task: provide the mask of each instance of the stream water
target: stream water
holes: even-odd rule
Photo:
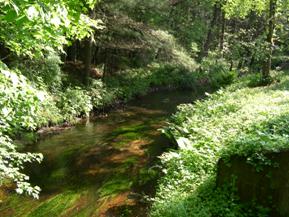
[[[27,170],[33,184],[40,186],[42,190],[39,200],[17,195],[9,188],[0,191],[0,217],[25,216],[34,217],[81,216],[88,217],[92,216],[99,217],[138,217],[147,216],[148,204],[142,195],[152,195],[158,175],[156,164],[157,158],[164,150],[170,146],[170,142],[163,137],[158,129],[165,126],[167,118],[176,111],[177,105],[194,101],[198,96],[190,91],[162,91],[138,99],[121,108],[117,109],[102,117],[85,124],[78,125],[57,135],[48,136],[34,144],[26,145],[25,150],[43,153],[45,158],[42,164],[30,166]]]

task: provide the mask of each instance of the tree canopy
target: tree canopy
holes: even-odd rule
[[[10,49],[18,55],[27,55],[31,57],[41,55],[45,52],[49,52],[55,50],[63,51],[63,46],[69,44],[69,42],[75,39],[82,39],[93,33],[93,29],[100,28],[101,22],[100,20],[92,20],[87,14],[89,9],[93,9],[97,1],[53,1],[5,0],[1,0],[0,5],[0,22],[1,28],[0,33],[1,41]]]

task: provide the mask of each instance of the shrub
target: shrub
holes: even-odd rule
[[[20,59],[16,62],[14,64],[22,73],[25,76],[35,85],[40,88],[45,88],[50,91],[54,93],[58,90],[60,89],[62,82],[62,74],[60,66],[61,62],[62,63],[59,56],[55,53],[50,53],[45,56],[46,57],[30,60],[32,59]]]
[[[45,126],[48,126],[62,123],[64,120],[64,116],[63,118],[62,111],[57,107],[57,103],[55,99],[56,97],[53,95],[46,93],[45,98],[44,102],[43,100],[40,107],[36,113],[37,123],[38,128]]]
[[[1,69],[0,80],[0,96],[1,106],[0,104],[1,127],[0,131],[12,134],[19,131],[24,129],[28,129],[32,130],[37,127],[37,118],[36,113],[40,107],[42,102],[45,97],[45,92],[38,90],[31,86],[25,77],[18,72]]]
[[[210,78],[210,82],[212,87],[218,89],[216,88],[224,87],[230,84],[232,84],[237,77],[237,72],[235,71],[220,71],[222,72],[214,73]]]
[[[248,86],[251,87],[256,87],[265,86],[270,84],[275,80],[271,77],[269,77],[265,79],[262,77],[261,73],[259,73],[251,75],[250,79],[248,83]]]
[[[179,45],[173,35],[172,35],[165,31],[159,30],[155,30],[157,31],[152,31],[151,33],[154,38],[151,43],[152,43],[153,48],[154,46],[157,50],[157,57],[156,61],[161,64],[172,64],[184,67],[185,68],[190,71],[195,71],[198,67],[198,65],[193,58],[191,58],[189,54],[186,51],[186,50]]]
[[[91,98],[86,91],[78,87],[73,87],[75,88],[68,88],[62,93],[60,93],[60,95],[59,99],[57,103],[58,108],[60,109],[66,121],[73,121],[75,117],[85,116],[88,117],[91,110],[92,110],[93,106],[91,100]]]
[[[92,100],[92,104],[94,108],[99,108],[107,106],[111,104],[115,101],[116,101],[116,91],[111,88],[112,89],[108,89],[104,83],[100,80],[93,80],[88,90],[89,94],[90,95]]]
[[[24,153],[20,153],[16,150],[16,146],[12,142],[8,135],[10,136],[24,129],[35,129],[37,125],[37,118],[35,113],[37,112],[43,99],[44,93],[32,87],[28,82],[25,77],[17,72],[11,71],[0,61],[0,118],[1,116],[0,125],[0,185],[1,185],[8,181],[12,181],[16,183],[16,190],[18,194],[26,193],[38,199],[38,194],[41,188],[37,187],[32,187],[28,182],[29,177],[21,172],[25,163],[30,163],[36,161],[41,163],[43,156],[40,154]]]
[[[215,52],[210,52],[208,57],[204,58],[201,64],[200,69],[202,74],[209,79],[209,81],[212,87],[216,89],[223,87],[230,84],[234,81],[238,74],[234,71],[230,71],[230,69],[229,65],[225,59],[223,58],[218,58],[219,53]]]

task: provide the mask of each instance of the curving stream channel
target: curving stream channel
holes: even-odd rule
[[[192,102],[199,96],[191,91],[162,91],[138,99],[121,108],[110,112],[108,116],[98,118],[89,123],[78,125],[59,134],[46,137],[34,144],[26,145],[25,150],[43,153],[45,158],[42,164],[30,167],[27,171],[31,178],[31,182],[41,187],[42,191],[39,200],[17,195],[9,188],[0,191],[0,217],[25,216],[34,217],[81,216],[88,217],[92,216],[99,217],[138,217],[147,216],[148,203],[142,195],[153,195],[155,184],[158,174],[156,166],[157,158],[171,144],[161,134],[158,129],[165,126],[167,118],[176,111],[177,104]]]

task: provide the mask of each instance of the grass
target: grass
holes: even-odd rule
[[[213,216],[232,217],[267,216],[267,210],[253,204],[240,204],[231,185],[225,189],[216,189],[215,183],[216,177],[216,166],[219,158],[229,158],[233,155],[243,156],[257,168],[265,164],[267,160],[264,154],[268,152],[276,152],[289,147],[289,75],[285,71],[276,75],[279,81],[269,86],[252,88],[247,87],[255,77],[251,76],[243,78],[238,82],[207,97],[205,100],[198,101],[194,104],[181,105],[171,120],[169,127],[163,130],[165,134],[177,142],[179,149],[168,152],[162,155],[162,160],[164,176],[160,182],[157,193],[151,211],[151,217],[171,217],[175,216],[184,217],[209,217]]]

